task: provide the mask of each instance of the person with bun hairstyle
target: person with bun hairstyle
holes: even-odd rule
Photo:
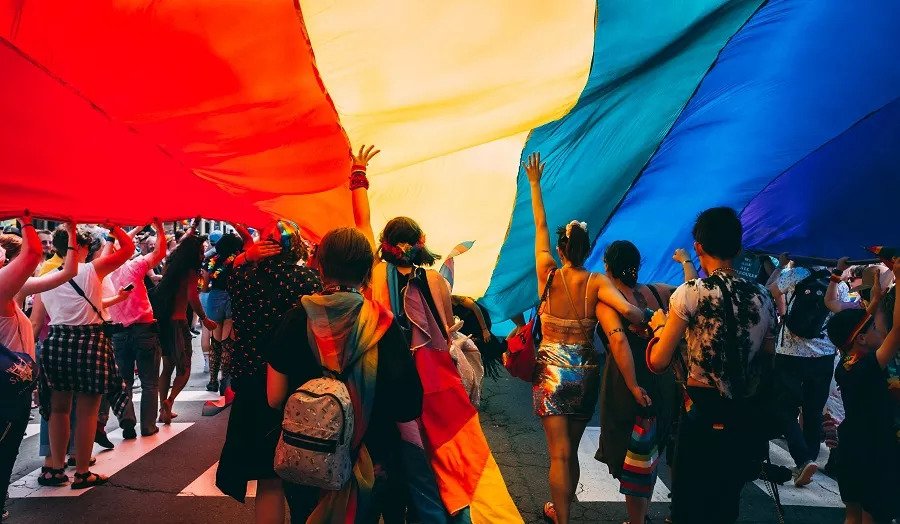
[[[677,396],[677,388],[672,370],[656,375],[647,368],[644,351],[652,336],[646,326],[633,324],[608,305],[600,303],[596,309],[602,329],[601,337],[613,358],[605,366],[600,389],[600,424],[603,429],[596,458],[607,465],[613,477],[620,481],[620,493],[624,494],[630,523],[641,523],[645,520],[657,477],[657,461],[653,460],[664,453],[672,425]],[[640,308],[666,309],[669,296],[675,288],[664,284],[638,284],[641,255],[635,244],[625,240],[617,240],[608,246],[604,255],[605,272],[615,287],[632,304]],[[641,460],[647,463],[638,465]]]
[[[576,453],[586,426],[595,410],[599,391],[599,355],[593,345],[593,334],[597,325],[598,306],[604,302],[636,325],[645,322],[645,314],[640,308],[628,302],[606,276],[588,271],[583,265],[592,248],[586,223],[573,221],[557,230],[556,253],[563,265],[558,265],[551,251],[549,230],[543,203],[540,182],[544,167],[539,153],[533,153],[523,165],[530,184],[533,210],[536,229],[535,252],[539,295],[547,297],[540,312],[543,337],[538,353],[533,386],[533,404],[535,413],[541,418],[548,444],[550,459],[549,475],[552,501],[544,504],[544,515],[550,521],[564,524],[569,521],[570,506],[581,474]]]

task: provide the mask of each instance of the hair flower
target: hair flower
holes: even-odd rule
[[[569,238],[571,236],[572,226],[576,226],[583,230],[583,231],[587,232],[587,223],[574,220],[566,225],[566,238]]]

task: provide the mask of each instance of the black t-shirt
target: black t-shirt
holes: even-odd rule
[[[423,390],[409,347],[398,325],[394,321],[377,345],[378,359],[374,404],[368,428],[363,440],[375,462],[382,462],[400,438],[395,423],[414,420],[421,415]],[[287,376],[290,393],[309,380],[322,376],[321,369],[309,343],[307,332],[307,313],[301,305],[288,311],[270,339],[266,352],[267,362],[277,371]]]
[[[887,370],[881,367],[876,359],[876,355],[873,351],[861,356],[851,354],[843,358],[835,373],[835,379],[840,389],[845,410],[845,418],[839,428],[841,448],[852,447],[860,450],[865,449],[869,456],[878,456],[880,446],[890,446],[895,443],[894,432],[892,425],[893,418],[892,403],[889,391]]]

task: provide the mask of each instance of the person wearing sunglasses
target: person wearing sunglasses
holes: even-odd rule
[[[835,373],[835,378],[841,390],[845,409],[845,418],[838,429],[838,481],[841,497],[846,505],[846,523],[889,522],[900,514],[900,419],[900,308],[897,302],[895,285],[880,302],[873,301],[866,310],[848,309],[835,314],[827,324],[827,336],[840,349],[841,361]],[[894,277],[900,277],[900,257],[894,257],[892,263]]]

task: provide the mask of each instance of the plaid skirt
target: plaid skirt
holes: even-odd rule
[[[76,326],[58,325],[51,326],[48,338],[42,343],[40,359],[41,370],[40,393],[40,411],[45,418],[49,418],[51,391],[68,391],[92,394],[102,394],[106,396],[114,413],[119,417],[124,415],[128,400],[126,385],[116,366],[111,340],[100,324]]]

